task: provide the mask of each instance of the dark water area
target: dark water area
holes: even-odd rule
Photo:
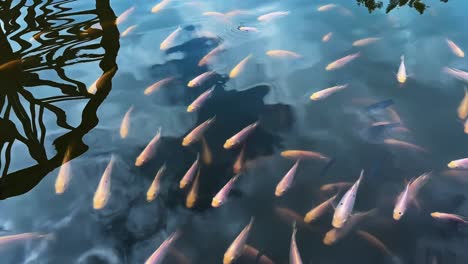
[[[175,0],[153,1],[51,1],[0,1],[0,169],[0,239],[1,263],[144,263],[174,231],[179,235],[160,263],[223,263],[223,255],[242,229],[254,218],[247,242],[258,254],[240,256],[233,263],[265,263],[265,255],[274,263],[290,263],[290,245],[294,222],[297,227],[296,241],[303,263],[443,263],[468,263],[467,245],[468,225],[434,218],[431,212],[442,212],[468,217],[468,170],[448,168],[448,162],[468,157],[468,135],[464,131],[465,115],[456,112],[464,97],[464,82],[445,72],[444,67],[468,70],[466,58],[448,44],[449,39],[464,51],[468,45],[466,3],[460,0],[340,1],[185,1]],[[364,173],[350,218],[340,230],[349,230],[346,235],[331,245],[325,245],[324,238],[332,228],[333,208],[359,176],[362,169]],[[321,153],[331,159],[301,159],[290,188],[280,197],[274,196],[277,185],[296,162],[281,155],[284,150],[307,150]],[[426,172],[432,173],[400,220],[393,220],[395,202],[409,181]],[[336,194],[338,199],[316,222],[306,224],[304,220],[305,213]],[[236,175],[239,155],[242,168],[224,204],[217,208],[212,207],[213,197]],[[203,139],[188,146],[182,146],[183,140],[194,128],[214,116],[215,120],[203,134]],[[223,147],[227,139],[256,121],[258,126],[239,145],[228,150]],[[155,149],[143,165],[136,166],[136,160],[160,129],[161,136]],[[154,200],[147,201],[147,191],[163,165],[167,168],[160,179],[159,192]],[[312,94],[326,88],[346,84],[345,88],[321,100],[310,100]],[[178,184],[198,157],[200,165],[187,187],[181,189]],[[339,69],[325,70],[329,63],[357,52],[358,57]],[[186,107],[210,88],[213,92],[197,111],[188,112]],[[190,81],[209,70],[213,72],[197,87],[187,87]],[[396,81],[403,54],[407,77],[403,84]],[[350,183],[340,190],[324,191],[325,185],[340,182]],[[170,80],[149,94],[147,88],[166,77]],[[104,192],[108,198],[101,208],[96,208],[96,197]],[[243,58],[249,58],[234,78],[231,71]],[[285,12],[271,20],[258,18],[270,12]],[[110,179],[109,190],[99,189],[106,174]],[[175,35],[166,49],[159,47],[171,34]],[[271,50],[287,50],[289,54],[272,55]],[[211,52],[211,58],[201,66],[200,61]],[[364,44],[354,42],[367,38],[376,38]],[[385,248],[362,233],[376,237]],[[194,197],[193,206],[187,206],[189,197]],[[150,12],[160,2],[160,10]],[[129,132],[122,136],[122,126]],[[58,191],[60,181],[66,186]],[[27,233],[21,238],[10,236]]]

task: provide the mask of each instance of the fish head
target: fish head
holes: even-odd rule
[[[458,165],[456,161],[452,161],[450,162],[449,162],[447,166],[450,168],[455,169],[453,168],[458,168]]]
[[[192,142],[191,138],[187,137],[185,137],[182,142],[182,146],[186,147],[190,145]]]
[[[235,256],[234,256],[229,252],[227,252],[224,256],[223,260],[223,264],[230,264],[235,260]]]
[[[212,207],[216,208],[222,205],[222,201],[216,197],[214,197],[211,204]]]
[[[320,99],[320,98],[319,94],[315,93],[313,93],[310,97],[310,99],[315,101]]]
[[[438,212],[432,212],[431,215],[433,218],[440,218],[441,214]]]
[[[142,166],[144,164],[145,160],[144,158],[140,157],[138,157],[135,162],[135,166]]]
[[[324,237],[323,242],[325,245],[329,246],[335,243],[337,239],[337,233],[336,229],[332,229],[326,233]]]
[[[196,82],[192,80],[193,81],[188,81],[190,82],[186,85],[190,88],[192,88],[196,86],[198,84]]]
[[[95,210],[99,210],[104,208],[106,205],[108,200],[108,196],[106,195],[96,195],[93,200],[93,207]]]
[[[147,193],[147,201],[150,202],[154,200],[156,196],[157,195],[153,192],[149,193]]]
[[[310,223],[316,220],[316,218],[313,214],[307,213],[304,218],[304,222],[306,223]]]
[[[394,209],[393,214],[393,219],[397,221],[401,219],[401,218],[404,214],[405,213],[405,209],[401,207],[398,206]]]
[[[187,109],[187,112],[194,112],[196,109],[196,107],[192,105],[189,105]]]
[[[279,197],[283,195],[285,191],[285,189],[281,187],[277,187],[275,191],[275,196]]]
[[[186,187],[187,183],[185,180],[181,180],[179,184],[179,188],[182,189]]]
[[[332,226],[336,228],[340,228],[343,227],[347,219],[344,217],[343,217],[339,214],[334,216],[332,222]]]
[[[398,77],[397,78],[398,82],[402,84],[406,82],[407,77],[405,75],[401,74],[400,74],[396,76]]]
[[[228,141],[227,139],[223,146],[224,149],[229,149],[233,147],[234,146],[234,142],[232,140],[228,139]]]
[[[336,63],[333,62],[333,63],[328,64],[325,69],[328,71],[329,71],[335,68],[336,67]]]

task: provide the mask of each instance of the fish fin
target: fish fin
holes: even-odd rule
[[[326,165],[324,166],[319,175],[319,179],[320,178],[324,177],[334,163],[335,163],[336,159],[334,158],[330,158],[330,159]]]
[[[419,213],[421,210],[421,205],[419,201],[415,198],[413,198],[412,197],[411,202],[417,209]]]

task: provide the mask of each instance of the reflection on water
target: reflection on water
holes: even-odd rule
[[[425,1],[345,1],[312,3],[303,0],[285,1],[114,1],[43,1],[10,0],[1,3],[0,58],[1,101],[0,136],[1,143],[0,220],[1,235],[26,234],[4,249],[4,263],[143,263],[175,231],[178,237],[162,263],[220,263],[226,250],[251,217],[255,217],[244,252],[235,263],[284,263],[288,261],[294,221],[298,229],[295,237],[303,263],[466,263],[466,225],[434,220],[429,213],[437,211],[467,215],[465,170],[447,170],[448,161],[466,156],[466,135],[456,109],[463,96],[462,83],[442,73],[443,67],[467,68],[462,53],[447,44],[449,38],[463,49],[468,41],[463,27],[466,16],[449,4]],[[330,230],[335,202],[328,205],[313,223],[305,223],[305,213],[336,194],[339,199],[357,179],[362,168],[365,172],[357,193],[353,214],[343,229]],[[395,201],[407,181],[429,170],[433,174],[398,222],[391,218]],[[183,137],[211,117],[215,120],[197,141],[187,147],[182,145]],[[258,124],[239,146],[227,149],[225,141],[254,122]],[[212,199],[239,173],[235,180],[220,207],[213,208]],[[200,162],[186,188],[180,188],[179,183],[199,155]],[[187,111],[187,106],[210,88],[212,92],[197,111]],[[314,151],[291,154],[303,155],[299,162],[285,158],[285,150]],[[280,181],[286,191],[277,197],[274,190]],[[147,202],[147,192],[151,185],[155,194]],[[156,181],[155,176],[162,167],[166,169]]]

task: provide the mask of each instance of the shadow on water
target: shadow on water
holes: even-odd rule
[[[0,81],[3,85],[0,89],[0,103],[1,111],[0,128],[1,132],[0,139],[1,149],[5,148],[5,159],[1,159],[3,167],[3,175],[0,181],[0,198],[3,199],[25,193],[32,189],[50,172],[61,165],[68,147],[72,159],[82,155],[89,147],[83,143],[83,137],[99,123],[96,112],[111,90],[111,80],[117,69],[116,59],[119,48],[119,33],[114,22],[116,17],[108,1],[96,1],[96,9],[75,12],[64,5],[68,2],[36,1],[27,7],[27,14],[24,18],[24,23],[20,21],[21,9],[26,7],[26,1],[4,1],[0,6],[0,17],[4,27],[0,32]],[[67,76],[65,68],[74,64],[94,62],[98,61],[103,72],[112,72],[110,76],[99,83],[95,95],[88,93],[84,84]],[[52,158],[47,157],[45,144],[46,130],[43,120],[46,110],[54,115],[59,127],[69,131],[54,140],[55,154]],[[20,142],[26,145],[31,156],[38,164],[10,173],[11,151],[14,142]],[[82,113],[81,123],[75,127],[68,124],[66,112],[53,104],[68,100],[87,101]],[[41,99],[36,98],[30,89],[43,89],[47,86],[60,90],[60,95]],[[63,82],[58,82],[40,78],[40,74],[46,71],[54,71]],[[91,16],[91,20],[79,21],[82,15]],[[90,27],[98,22],[102,29],[97,29]],[[33,34],[29,41],[23,39]],[[97,52],[101,48],[105,51],[101,54]],[[36,14],[36,10],[41,10],[41,15]],[[39,45],[30,44],[35,40]]]
[[[414,9],[421,14],[423,14],[429,6],[425,3],[427,1],[419,0],[389,0],[389,2],[386,6],[385,9],[386,13],[388,13],[398,7],[402,7],[407,6]],[[369,11],[370,13],[376,10],[380,9],[384,7],[384,5],[383,1],[375,0],[356,0],[358,5],[362,5],[366,7]],[[446,3],[449,1],[447,0],[439,0],[442,2]]]

